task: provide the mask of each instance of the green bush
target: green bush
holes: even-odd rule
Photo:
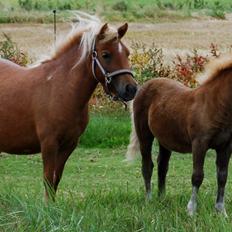
[[[217,1],[215,2],[210,14],[211,16],[219,19],[225,19],[225,11],[223,5],[222,6],[221,2]]]
[[[193,3],[193,8],[196,9],[203,9],[206,5],[205,0],[194,0]]]
[[[28,10],[32,10],[34,8],[33,1],[31,0],[18,0],[18,3],[21,8],[30,11]]]
[[[112,7],[113,10],[120,11],[127,11],[128,10],[128,6],[126,2],[124,1],[119,1],[121,2],[116,2]]]

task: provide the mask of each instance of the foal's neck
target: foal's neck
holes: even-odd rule
[[[231,102],[232,96],[232,75],[232,70],[225,70],[220,73],[218,77],[202,86],[206,95],[209,100],[211,107],[214,110],[212,114],[216,114],[220,116],[222,115],[221,119],[220,120],[222,119],[221,124],[231,124],[232,116],[232,100]]]

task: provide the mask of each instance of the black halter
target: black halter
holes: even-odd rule
[[[113,77],[123,74],[128,74],[132,76],[134,78],[133,72],[129,69],[120,69],[112,72],[108,72],[104,69],[99,60],[97,52],[95,48],[96,39],[93,44],[92,53],[92,71],[93,75],[97,82],[99,82],[99,81],[95,73],[95,66],[97,65],[101,72],[105,78],[105,85],[107,90],[107,94],[113,99],[111,100],[120,100],[124,101],[118,96],[114,96],[114,98],[109,90],[109,85],[111,82]]]

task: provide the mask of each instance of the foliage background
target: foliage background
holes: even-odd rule
[[[232,11],[232,2],[229,0],[154,0],[138,0],[134,1],[130,0],[119,0],[115,1],[111,0],[104,0],[100,1],[94,0],[82,0],[78,1],[72,0],[7,0],[9,1],[0,0],[0,5],[1,9],[0,22],[52,22],[53,18],[52,14],[48,12],[54,9],[59,10],[59,21],[66,21],[70,16],[69,11],[78,10],[83,10],[100,15],[107,20],[116,21],[121,21],[125,19],[129,21],[150,21],[152,22],[162,20],[177,20],[187,18],[196,14],[201,15],[206,15],[218,18],[224,19],[226,13]]]

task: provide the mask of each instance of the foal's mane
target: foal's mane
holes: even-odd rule
[[[232,68],[232,54],[228,54],[218,58],[216,58],[210,61],[206,66],[204,73],[199,75],[197,78],[197,80],[200,84],[204,84],[212,81],[220,76],[219,74],[223,72],[224,70]]]
[[[76,18],[77,23],[74,24],[72,29],[70,33],[68,35],[60,44],[55,50],[53,55],[52,55],[51,59],[55,59],[65,52],[78,43],[79,43],[79,50],[81,50],[80,60],[79,58],[78,63],[80,63],[92,50],[93,44],[95,40],[97,33],[98,35],[103,24],[102,23],[100,19],[95,16],[90,15],[79,11],[77,11],[77,20]],[[111,27],[108,27],[108,28],[104,35],[104,42],[106,42],[112,39],[113,38],[118,36],[118,33],[116,29]]]

